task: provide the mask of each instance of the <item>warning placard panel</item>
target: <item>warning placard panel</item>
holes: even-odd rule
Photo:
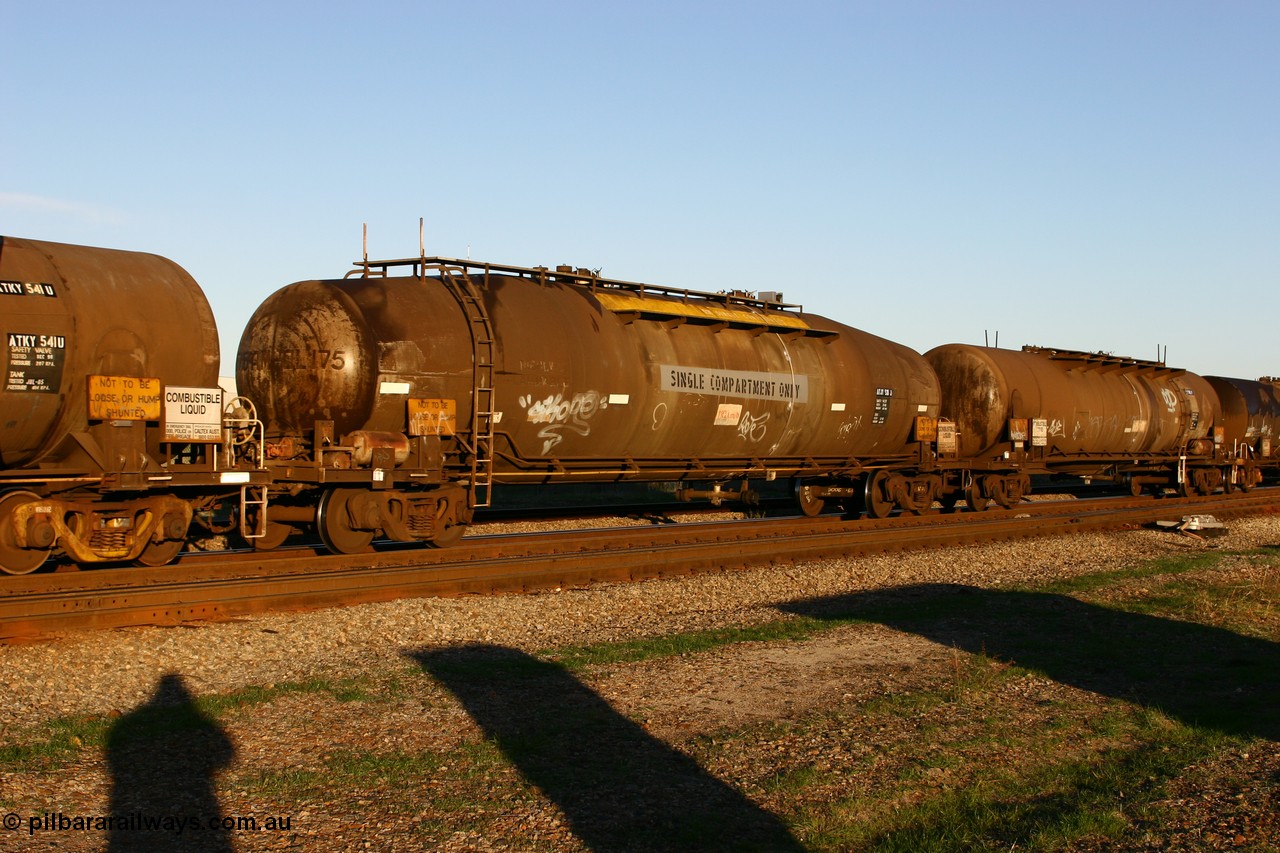
[[[19,333],[9,332],[6,336],[7,342],[5,376],[5,390],[11,392],[59,393],[66,348],[66,337],[61,335]]]
[[[223,389],[219,388],[210,388],[166,386],[164,390],[164,401],[163,440],[169,442],[220,443],[222,438]]]
[[[408,406],[409,435],[454,435],[456,428],[456,399],[421,399],[409,398]]]
[[[160,419],[161,399],[161,379],[150,377],[133,377],[90,375],[88,379],[88,416],[90,420],[119,420],[156,421]]]
[[[936,447],[939,456],[954,456],[957,452],[958,443],[955,422],[939,421],[937,425]]]

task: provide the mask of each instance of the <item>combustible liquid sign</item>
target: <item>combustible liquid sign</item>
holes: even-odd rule
[[[203,388],[168,386],[164,388],[164,442],[179,442],[219,443],[222,439],[223,392],[221,388]]]

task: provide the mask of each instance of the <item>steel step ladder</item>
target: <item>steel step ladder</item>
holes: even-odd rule
[[[493,478],[493,457],[495,405],[494,378],[495,344],[492,324],[484,304],[481,292],[464,267],[451,267],[442,265],[439,269],[442,280],[461,307],[467,320],[473,346],[473,369],[471,427],[467,438],[462,442],[470,458],[469,501],[472,507],[490,507]]]

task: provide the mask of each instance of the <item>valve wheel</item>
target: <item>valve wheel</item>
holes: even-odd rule
[[[244,411],[249,421],[257,421],[256,407],[249,398],[238,396],[233,398],[224,405],[223,410],[224,418],[230,418],[237,409]],[[231,442],[238,447],[252,442],[253,432],[249,427],[237,427],[232,432]]]

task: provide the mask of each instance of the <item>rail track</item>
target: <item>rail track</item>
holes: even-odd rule
[[[305,548],[270,553],[216,552],[187,554],[177,566],[61,572],[4,579],[0,586],[0,640],[11,641],[71,631],[224,619],[260,612],[317,608],[416,597],[527,592],[739,568],[754,565],[1123,528],[1202,513],[1224,518],[1275,511],[1280,505],[1280,488],[1214,498],[1118,499],[1031,502],[1009,510],[852,520],[837,517],[763,519],[470,537],[448,550],[392,547],[362,555],[333,556]]]

